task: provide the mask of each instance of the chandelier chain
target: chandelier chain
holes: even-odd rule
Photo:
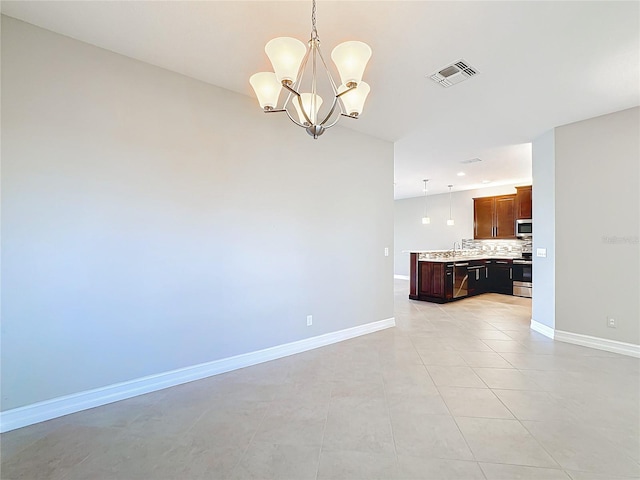
[[[313,39],[317,39],[318,35],[316,25],[316,0],[313,0],[312,5],[312,17],[311,15],[312,23],[312,27],[311,38]]]

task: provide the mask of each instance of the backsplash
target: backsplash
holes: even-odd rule
[[[418,252],[420,261],[426,261],[436,259],[450,259],[483,256],[481,257],[519,258],[523,256],[523,251],[527,252],[531,252],[532,244],[532,240],[485,240],[463,239],[458,248],[449,250],[434,250]]]
[[[504,255],[518,257],[522,256],[523,249],[531,251],[532,245],[532,240],[485,240],[463,239],[462,242],[462,249],[478,251],[490,255]]]

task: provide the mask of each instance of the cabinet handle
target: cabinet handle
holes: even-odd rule
[[[510,268],[510,279],[512,279],[512,268]]]

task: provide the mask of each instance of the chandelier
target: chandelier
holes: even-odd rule
[[[285,112],[293,123],[304,128],[315,140],[327,129],[335,125],[342,116],[357,118],[361,113],[370,88],[362,79],[363,73],[372,52],[368,45],[359,41],[348,41],[340,44],[333,49],[331,55],[340,76],[341,84],[337,88],[320,49],[320,41],[316,27],[316,0],[312,0],[312,28],[308,48],[299,40],[289,37],[274,38],[266,44],[265,51],[275,71],[255,73],[249,80],[265,113]],[[321,95],[333,99],[329,108],[321,109],[323,100]],[[286,90],[287,95],[282,107],[277,108],[282,89]],[[323,81],[322,69],[328,78]]]

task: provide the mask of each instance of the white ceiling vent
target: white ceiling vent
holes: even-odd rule
[[[476,75],[479,73],[476,69],[472,67],[464,60],[460,60],[447,66],[446,66],[437,72],[428,76],[437,83],[446,88],[455,85]]]

